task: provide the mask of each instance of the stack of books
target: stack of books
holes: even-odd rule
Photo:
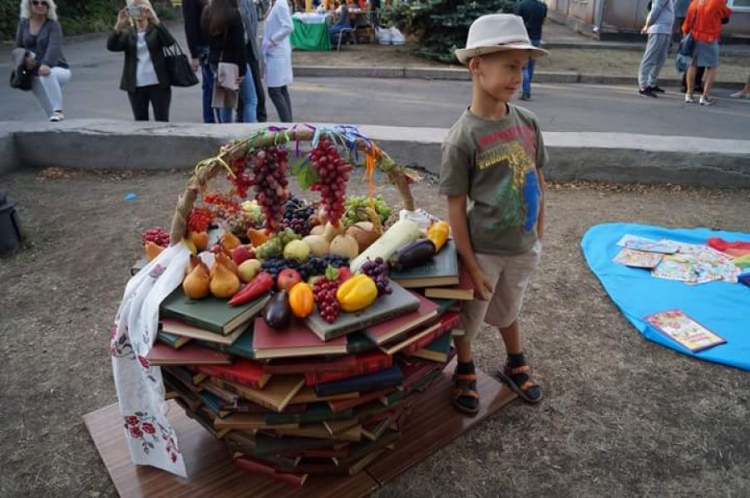
[[[315,474],[354,476],[397,445],[415,397],[428,388],[454,356],[450,331],[459,323],[455,299],[429,299],[424,288],[419,293],[393,282],[393,294],[379,298],[371,307],[356,313],[342,313],[333,325],[313,316],[305,320],[295,320],[286,330],[272,330],[258,315],[269,296],[236,308],[227,306],[225,301],[209,298],[192,302],[179,287],[161,305],[158,339],[147,358],[152,365],[161,365],[167,396],[183,407],[188,415],[228,446],[235,464],[247,472],[261,474],[299,487]],[[452,243],[437,256],[456,254]],[[461,285],[455,274],[447,286]]]

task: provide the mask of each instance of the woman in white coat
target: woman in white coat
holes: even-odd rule
[[[277,111],[281,122],[293,122],[291,102],[287,87],[293,82],[290,36],[294,29],[289,7],[286,0],[276,0],[266,19],[263,34],[263,54],[265,66],[265,77],[269,95]]]

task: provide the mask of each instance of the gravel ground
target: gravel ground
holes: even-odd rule
[[[644,340],[621,316],[583,261],[578,242],[587,228],[598,223],[620,221],[651,223],[672,227],[704,226],[747,232],[750,191],[582,184],[552,185],[548,194],[545,253],[529,291],[522,319],[529,354],[547,397],[538,408],[514,402],[496,417],[463,436],[380,491],[379,498],[441,496],[749,496],[750,437],[746,428],[750,387],[746,372],[693,360]],[[16,200],[31,242],[18,255],[0,260],[0,336],[0,376],[3,388],[0,437],[0,496],[115,496],[114,488],[83,424],[82,415],[117,401],[107,354],[109,327],[120,299],[131,263],[140,255],[139,236],[143,229],[169,223],[174,204],[186,181],[188,172],[95,174],[70,171],[24,172],[3,177],[0,182]],[[485,328],[476,347],[478,366],[488,372],[497,367],[505,354],[497,331]],[[426,178],[413,189],[422,206],[440,215],[446,214],[432,178]],[[388,186],[382,191],[396,204],[396,191]],[[129,191],[137,194],[136,201],[123,200]],[[358,183],[349,189],[363,193],[365,186]]]

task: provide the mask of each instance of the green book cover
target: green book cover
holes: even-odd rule
[[[172,334],[165,332],[157,332],[157,340],[175,349],[178,349],[188,342],[192,340],[191,338],[184,337]]]
[[[450,351],[452,338],[450,333],[445,333],[430,343],[420,350],[416,351],[413,355],[414,356],[434,361],[443,362],[447,359]]]
[[[195,340],[196,343],[208,348],[225,353],[244,358],[251,359],[255,359],[255,351],[253,347],[254,320],[251,320],[247,326],[247,329],[230,345],[200,340]]]
[[[321,339],[325,341],[348,334],[418,309],[420,305],[420,300],[398,284],[392,283],[393,292],[389,295],[384,295],[376,299],[375,303],[364,309],[353,313],[341,312],[333,324],[326,323],[318,313],[313,314],[305,320],[306,325]]]
[[[336,459],[337,464],[340,466],[348,466],[355,463],[369,454],[377,450],[396,442],[400,439],[401,435],[399,431],[391,431],[374,440],[370,440],[351,445],[350,454],[349,458],[340,459]]]
[[[455,285],[459,283],[459,276],[458,255],[455,243],[452,239],[449,239],[439,253],[435,255],[429,263],[412,269],[401,271],[392,270],[390,273],[390,278],[404,287],[411,288],[434,286],[438,285],[442,286]]]
[[[292,451],[297,451],[331,447],[335,445],[335,439],[318,439],[292,436],[276,437],[267,435],[263,433],[258,433],[255,438],[255,455],[263,458]]]
[[[228,305],[226,299],[219,299],[211,296],[198,300],[189,299],[183,291],[182,286],[178,286],[161,304],[160,313],[161,318],[172,318],[216,334],[228,335],[251,320],[262,308],[268,298],[267,294],[246,304],[234,307]]]
[[[265,415],[265,422],[270,425],[299,424],[304,424],[321,423],[326,421],[341,420],[352,418],[353,414],[353,409],[344,410],[338,413],[333,413],[328,403],[313,403],[306,406],[305,412],[297,413],[269,413]]]

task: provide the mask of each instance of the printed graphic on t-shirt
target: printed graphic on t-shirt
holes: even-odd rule
[[[515,227],[527,232],[533,231],[537,221],[540,190],[535,165],[536,149],[534,141],[534,129],[529,126],[516,126],[503,131],[494,133],[480,139],[479,144],[481,148],[476,160],[477,168],[481,170],[492,167],[501,167],[506,164],[510,173],[505,175],[498,186],[495,198],[496,206],[503,208],[500,217],[484,225],[487,230],[500,231]]]

